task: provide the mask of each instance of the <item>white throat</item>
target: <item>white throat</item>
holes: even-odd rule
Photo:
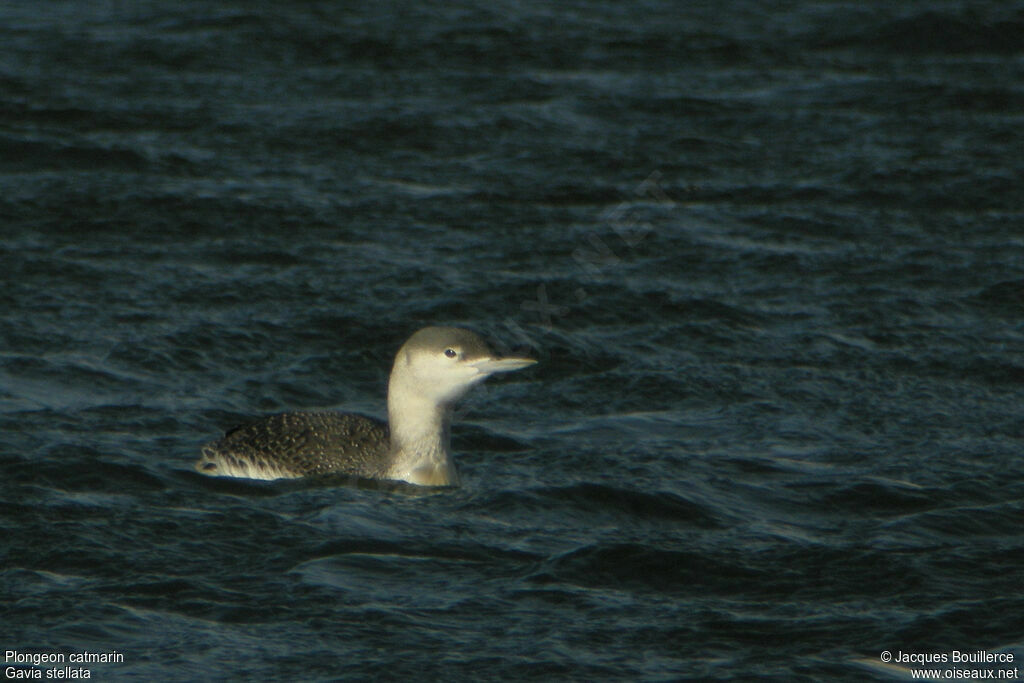
[[[388,397],[388,411],[392,464],[388,477],[420,485],[444,486],[460,484],[450,452],[450,427],[452,410],[450,405],[441,404],[419,391],[410,377],[397,364],[389,380]]]

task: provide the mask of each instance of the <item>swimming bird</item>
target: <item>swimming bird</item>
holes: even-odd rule
[[[296,478],[310,475],[340,473],[372,479],[398,480],[425,486],[456,486],[460,481],[450,453],[450,425],[454,405],[468,390],[493,374],[526,368],[537,361],[527,358],[498,358],[477,334],[459,327],[427,327],[414,333],[397,352],[389,380],[387,397],[388,423],[358,414],[331,412],[291,412],[272,415],[227,431],[224,437],[204,445],[195,469],[205,475],[263,479]]]

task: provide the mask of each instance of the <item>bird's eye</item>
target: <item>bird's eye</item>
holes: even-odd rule
[[[444,352],[445,356],[449,358],[454,358],[458,355],[456,351],[455,350],[451,348],[447,348]]]

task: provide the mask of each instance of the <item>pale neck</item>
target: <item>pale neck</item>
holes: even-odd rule
[[[458,477],[450,453],[450,436],[451,408],[422,397],[401,375],[393,373],[389,382],[388,399],[388,409],[391,455],[393,463],[389,474],[392,478],[423,485],[458,485]]]

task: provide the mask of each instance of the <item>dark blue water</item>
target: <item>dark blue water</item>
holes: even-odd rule
[[[1024,226],[1024,2],[409,3],[93,2],[0,5],[0,647],[24,653],[120,652],[124,661],[85,665],[94,679],[210,680],[469,679],[677,680],[682,679],[869,680],[908,675],[881,662],[881,653],[1024,652]],[[285,409],[336,408],[383,416],[387,374],[396,348],[426,324],[463,324],[504,350],[533,354],[541,364],[490,383],[462,405],[453,436],[463,487],[430,491],[325,481],[258,482],[204,478],[191,470],[199,446],[244,419]]]

